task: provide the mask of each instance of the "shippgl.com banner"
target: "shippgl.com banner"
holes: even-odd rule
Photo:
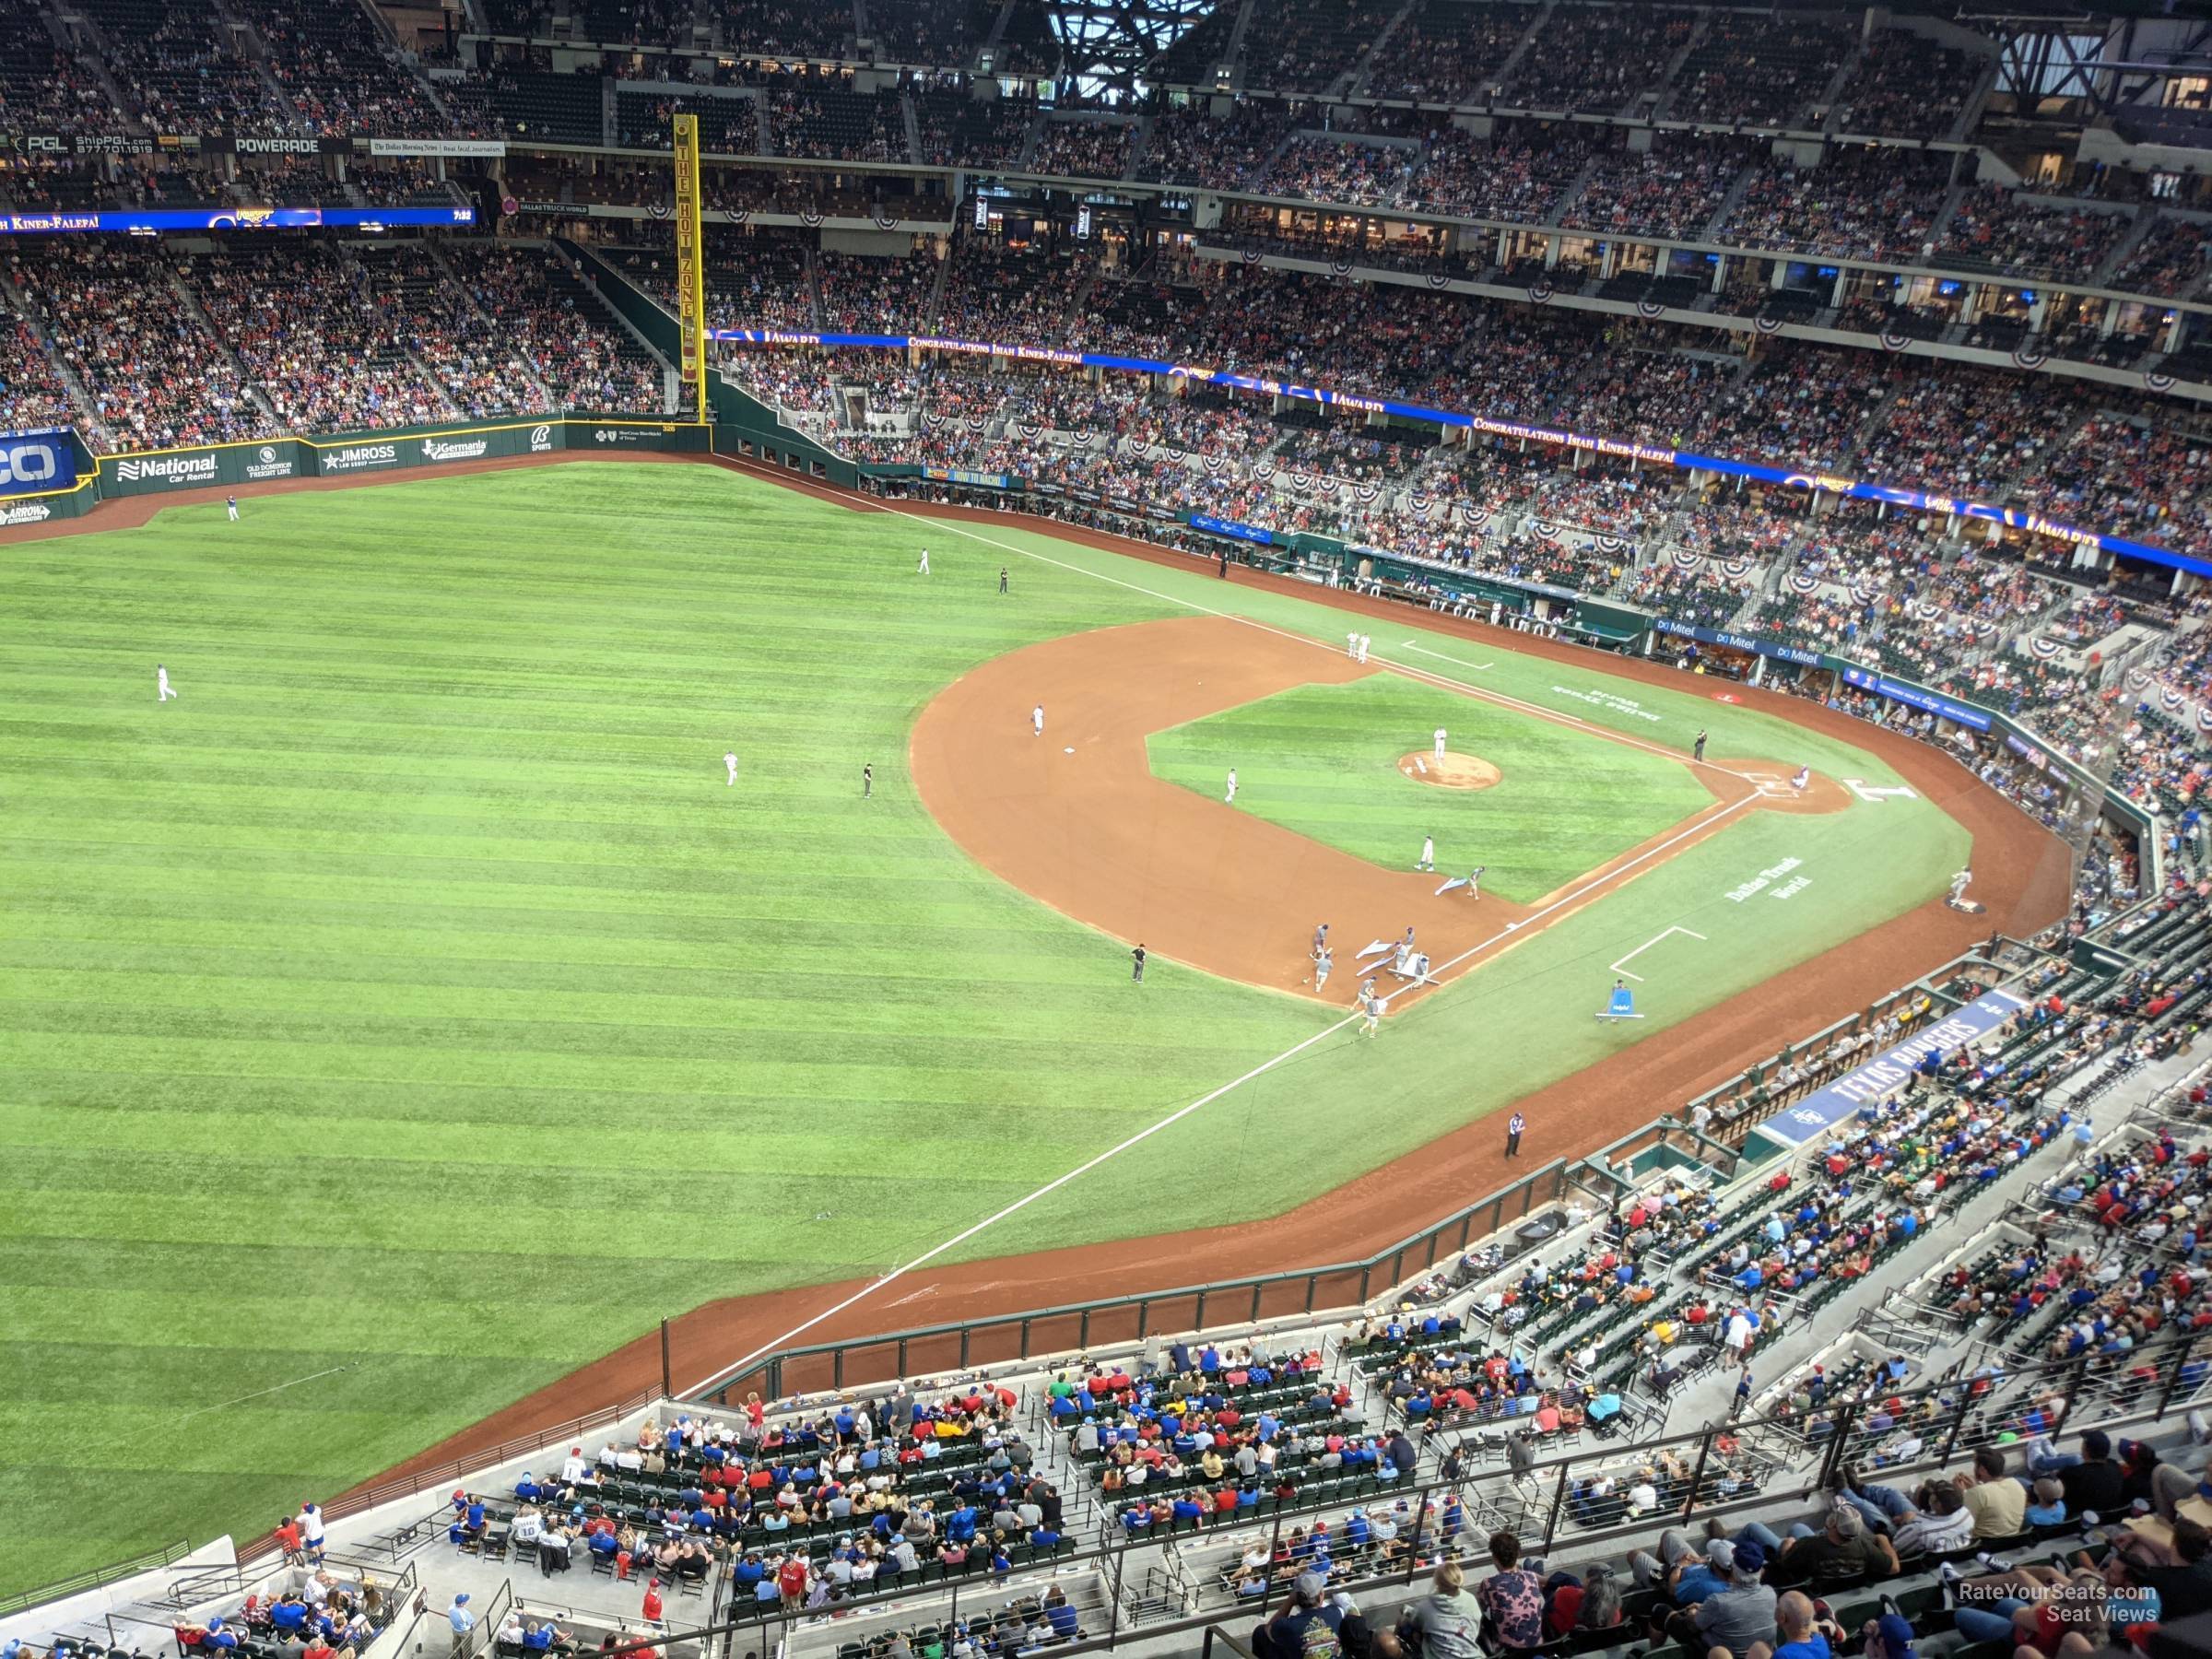
[[[104,498],[277,482],[297,478],[339,478],[576,450],[602,453],[614,449],[674,450],[706,448],[705,432],[676,422],[559,417],[549,419],[403,429],[310,439],[284,438],[100,458],[99,494]]]

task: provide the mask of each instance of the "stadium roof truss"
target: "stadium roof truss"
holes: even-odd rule
[[[1064,48],[1062,84],[1087,99],[1123,102],[1135,99],[1147,68],[1181,37],[1217,8],[1223,0],[1033,0],[1045,9],[1054,36]]]

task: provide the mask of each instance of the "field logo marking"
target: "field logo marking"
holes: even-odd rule
[[[1629,971],[1624,965],[1677,933],[1705,943],[1707,936],[1679,925],[1671,925],[1661,933],[1609,965],[1610,970],[1623,977],[1643,982],[1643,976]]]
[[[1913,789],[1904,786],[1884,786],[1871,785],[1860,779],[1847,778],[1841,782],[1862,800],[1873,804],[1878,804],[1885,798],[1918,799]]]

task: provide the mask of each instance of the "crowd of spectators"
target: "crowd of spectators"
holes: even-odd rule
[[[2212,248],[2212,222],[2160,215],[2113,273],[2110,286],[2123,290],[2178,299],[2190,297],[2202,282]]]
[[[367,12],[358,7],[335,7],[305,12],[280,0],[237,0],[236,14],[252,23],[266,53],[264,60],[306,131],[320,135],[395,136],[447,133],[453,127],[416,77],[380,40]]]
[[[1982,185],[1963,195],[1936,242],[1936,262],[1989,268],[2007,274],[2086,278],[2099,268],[2129,230],[2132,217],[2126,213],[2085,207],[2074,208],[2022,201],[2000,186]]]
[[[1045,241],[1004,241],[985,232],[964,230],[956,236],[939,309],[939,332],[958,338],[1049,346],[1063,346],[1073,302],[1094,267],[1070,250]]]
[[[1483,139],[1455,128],[1439,133],[1430,143],[1420,168],[1406,191],[1406,206],[1418,210],[1543,224],[1592,158],[1593,140],[1576,129],[1522,123],[1501,125],[1497,136]]]
[[[185,277],[220,340],[289,430],[339,430],[431,421],[450,413],[446,398],[409,356],[401,322],[371,303],[356,273],[328,243],[288,241],[282,245],[239,244],[218,257],[195,258],[185,268]]]
[[[2206,471],[2212,437],[2162,425],[2152,416],[2134,416],[2100,411],[2075,429],[2063,446],[2043,455],[2038,466],[2020,478],[2014,491],[2014,500],[2071,523],[2081,523],[2196,555],[2212,554],[2212,490]]]
[[[935,325],[929,308],[939,269],[937,259],[920,253],[888,257],[823,251],[817,255],[824,327],[832,332],[866,332],[928,333]]]
[[[1186,183],[1224,190],[1255,189],[1263,165],[1299,123],[1296,112],[1278,105],[1240,103],[1225,117],[1217,119],[1198,111],[1168,112],[1156,117],[1137,169],[1137,178],[1151,182]]]
[[[1390,35],[1371,55],[1361,88],[1371,98],[1424,102],[1472,102],[1495,79],[1540,8],[1522,3],[1472,4],[1467,0],[1420,0]]]
[[[1503,101],[1536,109],[1609,113],[1623,109],[1636,94],[1651,86],[1690,38],[1697,22],[1693,14],[1684,11],[1609,6],[1575,9],[1572,27],[1547,39],[1544,50],[1524,53],[1511,77]]]
[[[1604,151],[1560,221],[1565,227],[1617,234],[1631,232],[1698,238],[1719,208],[1734,181],[1752,153],[1733,141],[1689,135],[1654,134],[1650,149],[1639,151],[1623,147]]]
[[[103,59],[141,117],[159,132],[226,131],[254,134],[288,131],[290,118],[272,98],[252,64],[229,51],[206,14],[191,6],[172,6],[160,0],[88,0],[86,10],[100,27],[106,48]]]
[[[1958,120],[1973,90],[1982,62],[1921,36],[1885,29],[1871,36],[1840,93],[1838,102],[1844,112],[1841,131],[1936,140],[1946,135]]]
[[[1127,168],[1134,125],[1124,122],[1069,119],[1054,119],[1045,122],[1035,151],[1029,164],[1029,171],[1049,174],[1101,179],[1119,179]]]
[[[1716,11],[1674,80],[1668,113],[1706,122],[1769,126],[1806,126],[1806,106],[1825,88],[1856,44],[1853,29],[1800,15]]]
[[[1799,169],[1781,162],[1764,163],[1720,228],[1720,239],[1755,247],[1832,256],[1896,260],[1919,256],[1936,236],[1938,217],[1950,189],[1951,157],[1878,147],[1834,147],[1817,168]]]
[[[262,436],[275,429],[266,412],[249,396],[236,364],[180,300],[169,262],[159,257],[115,261],[104,250],[54,238],[15,266],[13,274],[46,320],[53,346],[92,400],[92,414],[121,451],[168,447]]]

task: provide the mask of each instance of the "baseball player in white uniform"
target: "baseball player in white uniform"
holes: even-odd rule
[[[1032,714],[1033,734],[1041,738],[1044,724],[1044,712],[1041,702],[1033,708]]]
[[[727,771],[727,782],[730,786],[734,786],[737,780],[738,760],[734,751],[725,753],[724,759]]]
[[[930,566],[928,550],[924,547],[921,549],[917,573],[926,576],[930,573]]]
[[[1236,795],[1238,785],[1237,771],[1232,768],[1228,771],[1225,798],[1225,804],[1233,804]]]
[[[1347,632],[1347,656],[1357,662],[1359,655],[1359,636],[1355,632]]]
[[[181,695],[174,691],[170,683],[165,666],[158,664],[157,667],[158,684],[158,702],[163,702],[170,699]]]
[[[1359,638],[1357,655],[1357,661],[1363,665],[1368,662],[1371,639],[1369,635],[1361,634]]]
[[[1801,767],[1791,780],[1792,788],[1797,794],[1803,794],[1809,782],[1809,767]]]
[[[1433,757],[1440,761],[1446,757],[1447,736],[1446,729],[1441,726],[1435,730],[1433,737]]]
[[[1419,859],[1417,865],[1417,870],[1432,872],[1434,868],[1434,845],[1432,837],[1425,836]]]

